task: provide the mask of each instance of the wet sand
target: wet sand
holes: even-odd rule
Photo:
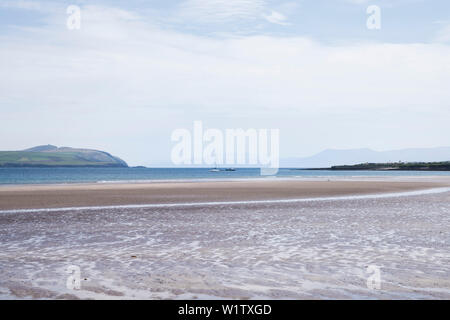
[[[99,183],[64,185],[36,185],[0,186],[0,210],[39,208],[52,208],[141,204],[188,203],[222,201],[241,201],[283,199],[293,199],[387,193],[419,190],[450,185],[450,178],[418,179],[409,179],[387,178],[381,179],[363,180],[359,179],[309,180],[297,180],[293,179],[279,180],[268,180],[260,179],[241,181],[186,182],[123,183],[97,184]]]
[[[11,299],[252,299],[450,299],[450,191],[410,196],[309,201],[296,203],[222,204],[207,206],[144,208],[116,208],[97,210],[75,210],[47,212],[0,212],[0,298]],[[292,197],[340,194],[349,192],[370,193],[385,191],[402,191],[430,186],[425,181],[365,181],[339,181],[335,183],[303,181],[275,187],[291,192]],[[186,184],[182,186],[176,183],[183,201],[203,199],[200,190],[209,194],[224,190],[224,184]],[[78,291],[66,286],[69,266],[79,266],[81,287]],[[369,265],[380,267],[380,290],[367,288]],[[163,183],[150,186],[127,186],[118,190],[140,190],[146,198],[162,188]],[[1,192],[41,192],[46,194],[55,189],[61,192],[60,186],[33,187],[29,186]],[[253,197],[287,196],[265,189],[275,184],[259,184],[259,192],[246,190]],[[229,199],[235,199],[248,183],[226,183]],[[120,193],[115,186],[91,186],[109,196]],[[84,186],[64,186],[81,198]],[[172,193],[159,201],[180,201],[179,194]],[[443,179],[431,187],[448,185]],[[43,204],[56,205],[46,197]]]

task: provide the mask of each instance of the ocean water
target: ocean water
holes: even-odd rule
[[[269,178],[266,176],[261,176],[259,168],[237,168],[236,171],[228,171],[210,172],[208,168],[0,168],[0,185],[23,184],[44,184],[61,183],[106,182],[160,181],[163,180],[200,180],[209,179],[213,180],[236,179],[263,178]],[[319,170],[304,170],[280,168],[276,177],[296,177],[300,178],[329,177],[347,177],[408,176],[450,176],[450,172],[396,171],[341,171]]]

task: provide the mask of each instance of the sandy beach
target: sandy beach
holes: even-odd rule
[[[344,179],[312,181],[292,180],[268,181],[174,182],[134,184],[92,184],[0,187],[0,298],[9,299],[217,299],[350,299],[354,298],[373,299],[450,299],[450,191],[428,193],[422,191],[450,186],[448,178],[379,178],[371,180]],[[106,208],[99,210],[60,210],[56,208],[109,205],[168,203],[201,203],[184,207],[142,207]],[[377,290],[366,287],[369,265],[380,267],[381,288]],[[72,265],[80,269],[82,287],[77,291],[67,287],[68,270]],[[306,199],[302,202],[245,203],[246,200]],[[35,211],[4,211],[23,208],[54,208],[51,212]],[[357,198],[322,199],[331,196],[342,197],[361,195]],[[386,197],[375,198],[363,195],[387,194]],[[205,201],[218,201],[216,205],[200,205]]]
[[[139,204],[189,203],[223,201],[244,201],[278,199],[293,199],[386,193],[410,191],[449,186],[450,178],[444,177],[433,177],[407,178],[338,179],[313,179],[305,180],[291,179],[267,180],[259,179],[235,181],[167,182],[137,183],[92,183],[80,184],[30,185],[0,186],[0,210],[15,209],[75,207]]]

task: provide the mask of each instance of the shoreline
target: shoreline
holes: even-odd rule
[[[450,187],[450,178],[442,177],[378,177],[368,178],[344,177],[338,178],[334,177],[332,181],[330,178],[302,179],[245,179],[214,181],[163,181],[129,183],[92,183],[0,186],[0,211],[28,209],[37,209],[91,207],[140,206],[144,205],[151,206],[197,203],[217,203],[221,204],[263,201],[292,201],[304,199],[376,195],[418,191],[446,187]]]
[[[208,178],[193,178],[171,179],[141,179],[119,180],[73,181],[63,182],[31,183],[0,183],[0,191],[3,190],[19,188],[47,187],[76,186],[109,185],[138,185],[172,183],[196,183],[219,182],[242,182],[253,181],[257,182],[264,181],[389,181],[415,181],[420,182],[424,181],[429,182],[442,182],[450,184],[450,174],[448,175],[372,175],[340,175],[294,176],[245,176],[233,178],[226,177]]]
[[[96,171],[92,172],[88,170],[80,172],[74,171],[44,171],[44,173],[37,171],[29,176],[27,172],[10,172],[5,170],[5,175],[0,167],[0,190],[11,187],[23,186],[60,185],[115,184],[140,184],[182,182],[205,182],[271,180],[313,180],[336,180],[352,178],[365,180],[384,179],[415,179],[435,181],[441,179],[450,179],[450,172],[438,171],[402,171],[352,170],[347,171],[319,170],[313,171],[305,169],[291,168],[281,168],[277,175],[269,176],[261,176],[258,168],[244,168],[243,171],[235,172],[208,173],[206,168],[193,168],[193,172],[184,172],[182,168],[145,168],[146,171],[134,173],[128,171],[108,172]],[[168,169],[160,172],[159,169]],[[253,171],[244,171],[248,169]]]
[[[253,200],[245,201],[208,202],[171,203],[147,204],[136,204],[109,206],[72,207],[50,208],[17,209],[5,210],[0,210],[0,214],[5,213],[27,213],[50,212],[84,211],[93,211],[119,209],[140,209],[163,208],[186,207],[204,207],[228,205],[250,205],[273,204],[290,204],[304,202],[331,201],[357,200],[376,199],[380,199],[396,197],[400,197],[417,196],[450,192],[450,187],[439,187],[441,188],[422,189],[415,191],[411,191],[391,193],[368,194],[360,195],[354,195],[330,197],[304,198],[294,199]]]

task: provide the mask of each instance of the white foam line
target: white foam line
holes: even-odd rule
[[[93,211],[97,210],[120,209],[149,208],[159,208],[182,207],[205,206],[228,205],[266,204],[287,203],[309,202],[316,201],[337,201],[348,200],[375,199],[397,197],[413,196],[431,194],[450,192],[450,187],[443,187],[441,188],[436,188],[414,191],[393,193],[375,194],[361,195],[328,197],[306,198],[263,200],[228,201],[210,202],[182,203],[149,204],[124,205],[106,206],[73,207],[51,208],[27,209],[0,210],[0,214],[5,213],[16,213],[39,212],[50,212],[73,211]]]

